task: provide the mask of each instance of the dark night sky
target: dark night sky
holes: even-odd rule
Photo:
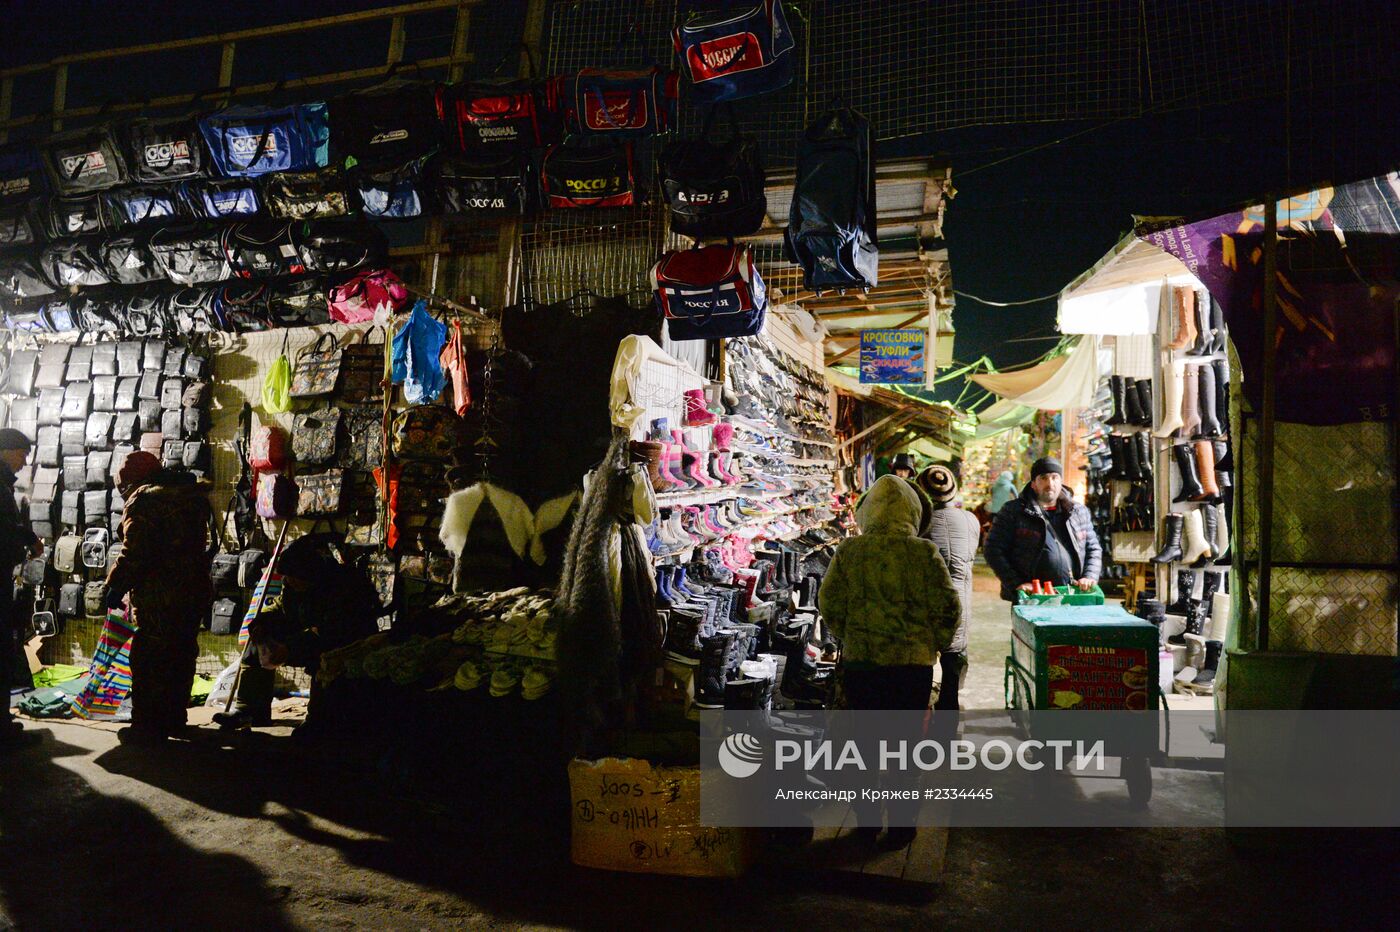
[[[1286,108],[1281,80],[1259,90],[1263,95],[1250,102],[1149,115],[1097,127],[1095,122],[1009,125],[965,129],[898,143],[899,150],[947,155],[958,191],[945,224],[956,289],[996,300],[1014,300],[1053,293],[1100,257],[1130,228],[1132,214],[1194,214],[1224,210],[1269,190],[1324,181],[1348,181],[1398,167],[1400,147],[1395,135],[1400,99],[1400,74],[1393,71],[1382,81],[1340,88],[1312,85],[1293,93]],[[22,50],[7,42],[0,55],[7,64],[40,60],[68,52],[179,37],[385,5],[386,0],[315,3],[291,0],[268,4],[101,2],[6,0],[4,17],[10,36],[25,36]],[[1052,346],[1052,342],[1005,343],[1013,337],[1053,334],[1054,300],[1018,308],[989,308],[960,297],[956,314],[958,360],[969,361],[985,354],[1002,366],[1030,359]],[[306,74],[354,67],[380,59],[384,26],[368,31],[364,52],[343,45],[312,49],[290,44],[264,52]],[[189,73],[213,75],[217,51],[205,50],[169,67],[186,74],[143,73],[127,94],[138,98],[162,88],[190,89]],[[474,17],[474,47],[498,45],[494,38],[511,29],[510,5],[493,1],[491,17]],[[95,104],[110,94],[100,71],[72,81],[69,100]],[[1394,47],[1398,4],[1387,2],[1373,5],[1379,39]],[[978,168],[1008,155],[1087,130],[1076,138],[991,167]],[[406,57],[441,53],[427,47],[441,40],[416,39]],[[16,110],[46,88],[18,85]],[[243,68],[266,68],[267,60],[243,59]],[[939,393],[956,395],[960,384]]]

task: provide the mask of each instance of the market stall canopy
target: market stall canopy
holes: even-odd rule
[[[932,444],[923,452],[955,458],[961,457],[966,444],[975,434],[972,416],[946,403],[934,402],[880,386],[865,384],[835,369],[827,369],[827,377],[838,392],[857,398],[870,409],[865,418],[866,427],[854,434],[843,438],[839,446],[848,447],[860,443],[871,445],[876,455],[893,450],[910,448],[922,440]]]
[[[1029,423],[1034,419],[1037,409],[1004,399],[996,402],[977,414],[978,424],[974,437],[966,445],[973,446],[991,439],[1005,432]]]
[[[1091,406],[1095,394],[1099,373],[1097,336],[1080,336],[1068,353],[1027,368],[1005,373],[988,373],[969,376],[974,382],[1004,399],[1028,407],[1052,411]]]
[[[1062,333],[1124,336],[1154,334],[1157,328],[1160,291],[1163,285],[1194,284],[1195,280],[1180,260],[1132,233],[1121,240],[1101,259],[1064,288],[1059,298],[1058,327]]]
[[[879,162],[876,171],[876,195],[880,258],[878,285],[867,292],[825,293],[818,295],[803,288],[801,270],[782,258],[781,243],[793,194],[794,175],[791,171],[770,173],[766,188],[768,212],[760,232],[742,240],[756,245],[760,269],[774,301],[800,306],[825,328],[827,365],[849,358],[858,351],[861,329],[923,327],[929,330],[930,356],[938,367],[951,365],[953,348],[952,312],[954,301],[947,249],[943,242],[942,224],[947,201],[953,196],[951,169],[929,160],[904,159]]]
[[[1141,219],[1135,232],[1143,241],[1184,263],[1220,304],[1243,367],[1245,396],[1256,411],[1262,407],[1263,341],[1273,338],[1277,347],[1275,415],[1281,421],[1320,425],[1389,419],[1395,415],[1396,317],[1400,300],[1400,173],[1394,172],[1356,183],[1319,188],[1278,202],[1277,325],[1273,334],[1264,334],[1264,207],[1256,205],[1200,220]]]

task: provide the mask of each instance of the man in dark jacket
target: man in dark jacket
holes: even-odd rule
[[[15,498],[16,473],[23,468],[30,452],[30,441],[23,433],[10,428],[0,429],[0,573],[4,573],[0,580],[0,752],[39,741],[38,735],[24,733],[22,724],[12,718],[10,708],[11,669],[17,650],[15,639],[20,630],[15,613],[13,576],[16,568],[28,555],[42,553],[42,546],[21,514]]]
[[[313,679],[306,722],[294,732],[301,741],[321,736],[327,724],[318,713],[315,677],[323,653],[346,646],[377,632],[381,602],[365,573],[329,554],[321,535],[307,535],[285,546],[274,569],[282,576],[283,592],[268,599],[248,630],[249,642],[244,654],[234,706],[230,714],[218,713],[213,718],[225,730],[270,724],[276,670],[262,664],[302,666]]]
[[[116,478],[125,502],[122,526],[123,548],[107,577],[109,607],[119,608],[127,595],[137,630],[131,647],[132,725],[118,733],[124,743],[160,744],[184,727],[198,652],[198,631],[208,616],[214,595],[210,575],[210,507],[206,489],[189,474],[162,471],[159,461],[148,452],[138,451],[130,455]]]
[[[1031,480],[1018,497],[1005,505],[996,517],[984,549],[986,560],[1001,582],[1001,595],[1004,600],[1015,601],[1017,589],[1029,589],[1033,580],[1048,580],[1059,586],[1073,584],[1083,591],[1093,588],[1101,574],[1102,552],[1088,508],[1075,500],[1062,483],[1062,467],[1056,459],[1044,457],[1034,463],[1031,470]]]

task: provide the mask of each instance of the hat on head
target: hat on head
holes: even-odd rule
[[[890,467],[891,471],[902,469],[913,471],[915,468],[913,457],[910,453],[899,453],[892,459]]]
[[[2,428],[0,432],[0,450],[29,450],[33,447],[30,439],[22,432],[13,428]]]
[[[119,488],[138,486],[161,470],[160,460],[147,451],[135,451],[128,456],[118,474],[116,482]]]
[[[1039,459],[1034,462],[1031,468],[1030,477],[1032,481],[1041,475],[1053,473],[1063,476],[1063,469],[1059,461],[1052,457],[1046,456]]]
[[[943,504],[951,501],[956,497],[958,490],[958,483],[956,477],[950,468],[941,464],[931,466],[922,471],[917,478],[918,485],[929,497],[933,502]]]

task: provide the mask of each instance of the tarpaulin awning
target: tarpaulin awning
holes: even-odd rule
[[[1010,372],[972,375],[971,379],[982,387],[1006,400],[1029,407],[1044,410],[1060,410],[1091,405],[1096,391],[1098,378],[1098,337],[1085,335],[1079,338],[1075,346],[1066,354],[1025,369]]]
[[[1364,181],[1316,190],[1278,202],[1277,326],[1272,336],[1277,348],[1275,415],[1282,421],[1318,425],[1388,419],[1394,415],[1396,350],[1395,319],[1400,293],[1400,173],[1391,173]],[[1180,260],[1220,304],[1242,364],[1246,397],[1255,410],[1262,408],[1264,212],[1259,205],[1201,220],[1139,221],[1137,236]]]

